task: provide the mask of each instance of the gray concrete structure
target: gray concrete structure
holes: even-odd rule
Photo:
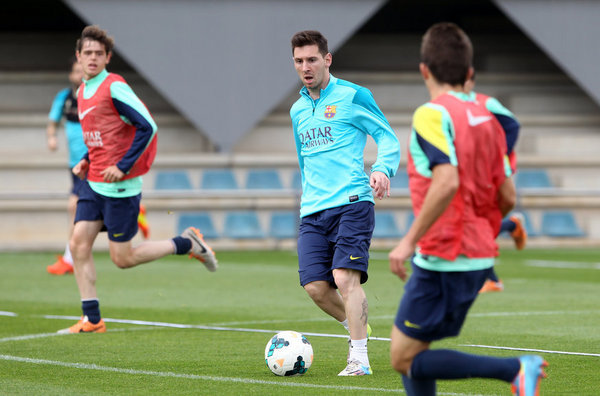
[[[600,62],[600,47],[597,42],[600,37],[600,26],[597,21],[600,16],[600,2],[596,0],[493,0],[496,5],[510,18],[574,80],[589,95],[600,105],[600,80],[597,76],[597,66]]]
[[[111,0],[100,1],[82,0],[63,0],[86,22],[100,25],[116,38],[116,47],[120,54],[161,93],[191,122],[213,142],[217,151],[229,152],[237,140],[250,130],[298,85],[291,60],[290,39],[295,32],[306,29],[320,30],[328,39],[332,51],[338,48],[383,4],[385,0],[336,0],[324,1],[310,0],[301,2],[289,0],[211,0],[199,1],[177,0],[168,1],[160,0],[133,1]]]

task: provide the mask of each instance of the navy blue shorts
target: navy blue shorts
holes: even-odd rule
[[[107,231],[109,239],[116,242],[126,242],[131,240],[136,234],[138,230],[138,225],[137,221],[141,194],[131,197],[117,198],[107,197],[94,192],[90,187],[86,180],[79,190],[79,196],[75,218],[75,224],[79,221],[93,221],[102,220],[104,224],[102,231]]]
[[[368,276],[367,274],[370,244],[374,226],[374,207],[373,203],[366,201],[356,203],[328,209],[303,217],[299,228],[298,247],[300,284],[303,286],[314,281],[326,281],[335,287],[332,270],[338,268],[356,269],[361,272],[361,283],[366,283]]]
[[[462,272],[442,272],[426,270],[412,263],[413,271],[406,285],[395,320],[396,327],[408,336],[425,342],[437,340],[458,335],[468,312],[479,291],[488,277],[491,269]]]
[[[79,196],[79,192],[82,187],[83,184],[87,184],[86,180],[82,180],[77,176],[71,172],[70,172],[72,180],[72,187],[70,192],[74,195]]]

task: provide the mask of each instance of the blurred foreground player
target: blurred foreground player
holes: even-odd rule
[[[540,379],[545,376],[543,369],[547,364],[540,356],[527,355],[516,358],[500,358],[468,354],[448,349],[430,349],[431,342],[458,335],[468,312],[498,255],[495,239],[501,220],[514,206],[516,193],[510,170],[505,161],[506,143],[499,123],[487,109],[463,92],[463,86],[472,71],[472,47],[469,37],[453,23],[438,23],[429,28],[422,40],[420,71],[431,97],[431,101],[415,110],[409,149],[408,167],[409,183],[415,219],[407,233],[389,255],[391,271],[405,281],[407,277],[404,262],[412,258],[412,273],[406,285],[392,330],[390,355],[392,367],[401,374],[407,396],[435,396],[437,379],[495,378],[512,384],[513,391],[518,395],[534,396],[538,394]]]

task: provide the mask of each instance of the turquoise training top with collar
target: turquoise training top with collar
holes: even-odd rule
[[[305,86],[300,91],[300,98],[292,105],[290,112],[302,181],[302,193],[300,215],[302,217],[327,209],[362,201],[374,202],[372,190],[369,184],[369,178],[364,169],[364,151],[368,134],[372,137],[377,145],[377,158],[370,171],[381,171],[390,178],[394,176],[400,161],[400,145],[397,137],[368,89],[330,75],[330,79],[326,88],[321,90],[319,99],[313,100]]]

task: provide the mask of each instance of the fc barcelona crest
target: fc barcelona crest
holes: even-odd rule
[[[325,111],[324,116],[329,119],[333,118],[336,114],[336,107],[338,106],[332,105],[327,105]]]

